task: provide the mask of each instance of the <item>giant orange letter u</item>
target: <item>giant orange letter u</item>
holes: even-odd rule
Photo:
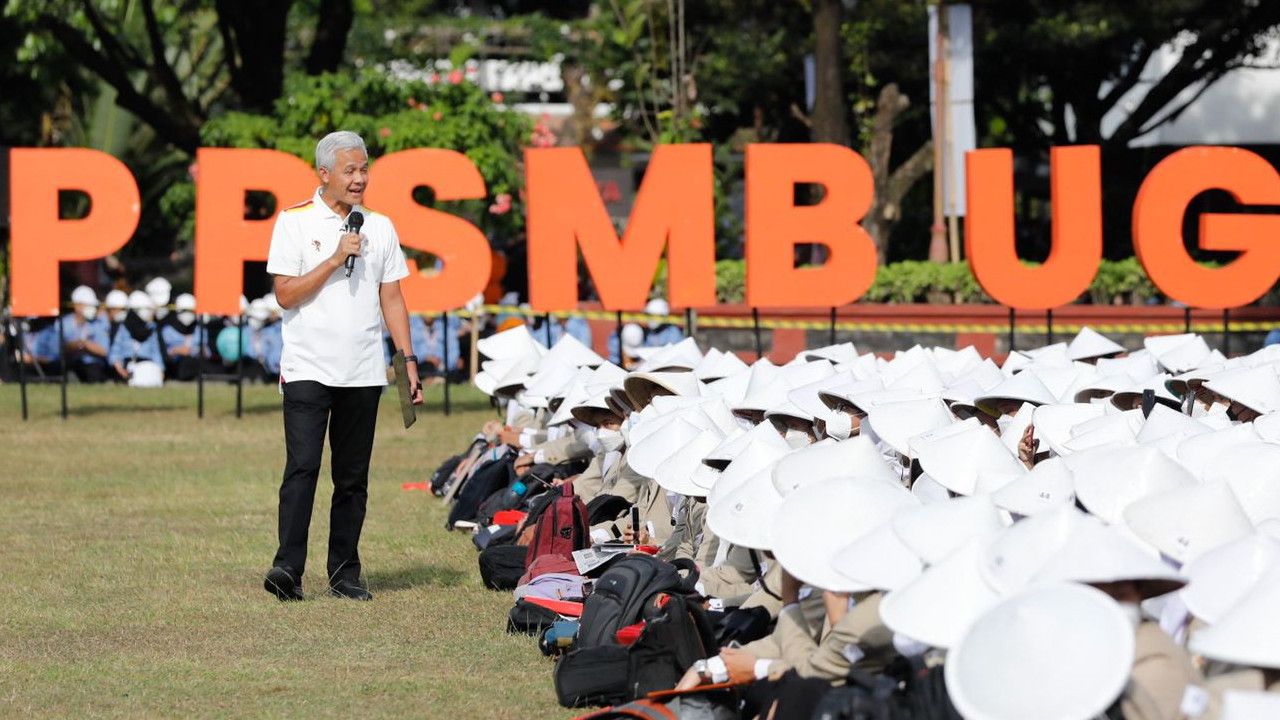
[[[1102,259],[1101,167],[1099,146],[1051,147],[1050,158],[1052,245],[1048,258],[1038,267],[1023,266],[1016,253],[1014,227],[1013,153],[1008,149],[984,149],[969,152],[966,156],[968,212],[965,229],[966,251],[973,274],[985,291],[999,303],[1017,309],[1044,310],[1070,303],[1088,288]]]

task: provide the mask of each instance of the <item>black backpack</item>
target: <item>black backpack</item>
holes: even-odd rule
[[[963,720],[952,704],[946,690],[943,666],[926,667],[920,658],[899,658],[887,666],[883,674],[874,674],[854,668],[849,671],[845,686],[831,689],[819,700],[811,720]]]
[[[566,707],[578,707],[612,705],[636,698],[638,689],[666,682],[671,668],[687,657],[695,656],[689,663],[707,656],[707,651],[714,647],[714,636],[700,606],[695,617],[689,607],[696,604],[693,587],[698,577],[696,566],[685,558],[668,563],[645,554],[632,554],[614,562],[596,581],[591,595],[585,600],[577,636],[571,649],[559,660],[554,673],[554,683],[559,702]],[[657,626],[647,641],[648,625],[632,647],[620,646],[616,640],[617,630],[641,621],[652,622]],[[688,665],[680,668],[665,686],[649,689],[666,689],[673,686]],[[680,569],[689,573],[681,577]]]

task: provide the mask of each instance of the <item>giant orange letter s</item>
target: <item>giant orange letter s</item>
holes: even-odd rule
[[[58,262],[63,261],[88,260],[106,256],[124,245],[137,227],[140,211],[139,193],[136,182],[127,167],[114,157],[96,150],[75,148],[15,149],[10,152],[12,288],[12,311],[17,316],[53,315],[58,313]],[[61,219],[59,215],[59,194],[60,190],[78,190],[88,194],[91,204],[89,214],[81,219]]]
[[[1170,298],[1195,307],[1222,309],[1249,304],[1272,288],[1280,274],[1280,216],[1251,214],[1203,214],[1200,219],[1200,247],[1207,250],[1240,252],[1239,256],[1219,269],[1198,265],[1185,249],[1181,225],[1189,202],[1198,194],[1211,189],[1227,190],[1239,204],[1280,205],[1280,176],[1264,158],[1242,149],[1222,147],[1194,147],[1180,150],[1163,159],[1150,173],[1140,189],[1133,212],[1134,250],[1154,284]]]
[[[746,150],[746,291],[748,303],[756,307],[831,307],[849,303],[865,293],[875,279],[876,253],[873,241],[859,223],[871,205],[874,189],[872,174],[866,161],[851,149],[831,144],[752,144]],[[800,243],[818,243],[827,246],[829,256],[823,266],[795,267],[795,246]],[[796,183],[817,183],[824,187],[824,197],[816,205],[795,206],[794,197]]]
[[[491,264],[490,246],[482,232],[467,221],[441,211],[425,208],[411,197],[417,186],[429,186],[438,201],[478,199],[486,196],[485,180],[474,164],[463,154],[452,150],[423,148],[396,152],[379,158],[372,165],[368,196],[370,207],[395,219],[402,245],[429,253],[441,259],[444,269],[435,275],[422,276],[413,260],[409,260],[410,275],[401,282],[407,309],[412,312],[438,312],[461,307],[483,290],[489,279]]]
[[[670,304],[675,307],[705,306],[715,304],[713,181],[711,148],[708,144],[658,145],[652,156],[622,240],[618,239],[580,148],[527,149],[526,153],[530,303],[540,311],[571,309],[577,306],[577,246],[581,246],[583,258],[606,310],[639,310],[645,304],[663,247],[667,245]]]
[[[1050,154],[1052,245],[1048,258],[1038,267],[1023,266],[1016,253],[1014,227],[1013,155],[1009,149],[985,149],[968,152],[966,159],[969,213],[966,220],[966,252],[974,276],[986,292],[999,303],[1016,309],[1043,310],[1071,303],[1089,287],[1102,258],[1101,169],[1099,146],[1052,147]]]
[[[269,191],[276,197],[277,213],[292,204],[310,198],[318,184],[312,169],[297,157],[277,150],[255,149],[201,148],[197,153],[198,172],[196,204],[195,249],[195,293],[199,311],[210,314],[237,315],[241,312],[239,301],[242,291],[244,261],[266,261],[274,219],[250,220],[245,219],[245,199],[247,190]]]

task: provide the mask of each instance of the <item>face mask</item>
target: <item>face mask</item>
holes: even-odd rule
[[[251,329],[257,330],[263,328],[263,320],[259,318],[252,317],[248,319],[248,323]]]
[[[127,315],[127,310],[121,309],[113,310],[109,313],[111,321],[116,323],[123,322],[123,321]]]
[[[191,311],[182,311],[176,314],[179,322],[184,325],[190,325],[194,323],[197,315]]]
[[[1118,605],[1124,613],[1126,618],[1135,630],[1142,621],[1142,612],[1138,603],[1123,602]]]
[[[825,431],[828,436],[838,440],[844,440],[849,438],[852,433],[852,424],[850,416],[846,413],[842,412],[835,412],[825,421]]]
[[[1191,417],[1196,418],[1222,416],[1226,416],[1228,411],[1228,406],[1221,403],[1216,402],[1207,408],[1197,400],[1193,406]]]
[[[165,307],[161,306],[156,309],[155,313],[155,317],[161,319],[167,316],[169,310]]]
[[[135,311],[135,314],[144,322],[148,323],[154,321],[154,310],[148,308],[144,308]]]
[[[601,428],[596,431],[596,439],[602,449],[606,452],[614,452],[620,450],[624,444],[624,437],[620,431],[611,429]]]
[[[792,428],[788,428],[784,435],[784,439],[791,449],[798,449],[811,444],[811,438],[806,432]]]
[[[82,308],[82,315],[85,320],[91,322],[97,317],[98,307],[89,305]]]

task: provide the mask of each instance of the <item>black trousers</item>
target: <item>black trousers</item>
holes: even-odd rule
[[[331,507],[327,570],[330,584],[342,580],[359,581],[361,570],[358,545],[366,511],[368,475],[381,387],[330,387],[314,381],[292,381],[284,384],[283,414],[287,457],[279,498],[279,546],[273,565],[289,568],[300,578],[305,570],[308,534],[326,430],[330,441],[332,478],[334,487]]]

